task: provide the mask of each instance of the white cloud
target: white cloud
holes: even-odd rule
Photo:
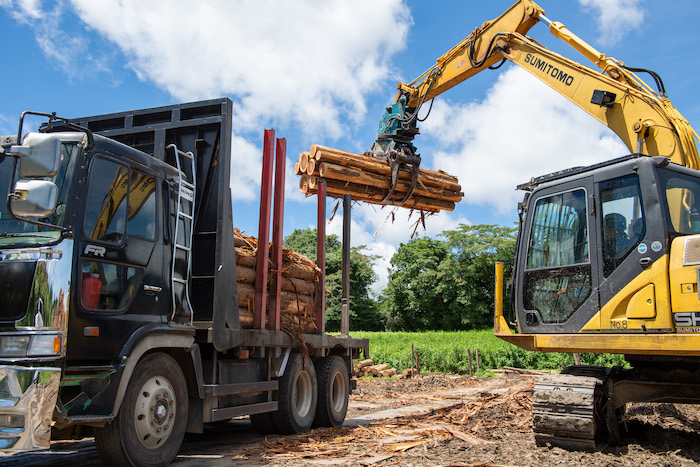
[[[644,19],[645,11],[640,7],[641,0],[579,0],[579,3],[586,8],[595,11],[597,15],[598,29],[601,34],[599,40],[606,45],[613,45],[620,41],[629,31],[640,27]]]
[[[263,142],[262,133],[258,143],[252,143],[245,138],[236,133],[232,134],[230,184],[232,191],[232,200],[237,201],[257,201],[260,197],[262,166]],[[294,174],[293,167],[295,160],[288,150],[285,162],[285,202],[293,201],[309,203],[316,199],[308,198],[300,191],[299,186],[300,177]]]
[[[142,79],[151,81],[183,101],[230,95],[237,101],[234,118],[238,129],[244,131],[259,127],[261,120],[293,122],[310,135],[327,134],[334,138],[342,136],[349,123],[358,123],[365,115],[365,96],[378,88],[389,75],[388,58],[403,46],[411,20],[406,6],[399,0],[376,1],[370,0],[317,2],[313,0],[283,1],[244,0],[235,2],[220,0],[201,1],[173,0],[169,2],[133,0],[70,0],[85,24],[118,45],[127,58],[128,64]]]
[[[18,22],[33,28],[36,41],[42,51],[53,65],[59,68],[71,79],[81,79],[88,74],[93,77],[97,76],[117,82],[118,78],[111,72],[106,64],[111,56],[111,52],[102,44],[93,43],[85,36],[73,29],[65,29],[60,26],[69,8],[64,0],[49,2],[45,9],[42,0],[0,0],[0,7],[5,8],[10,16]]]
[[[233,134],[231,144],[231,173],[230,184],[232,191],[232,198],[236,201],[248,201],[258,199],[260,194],[260,178],[262,163],[262,143],[257,147],[244,138],[236,134]]]
[[[531,178],[567,168],[591,164],[630,153],[613,132],[563,97],[520,68],[512,67],[501,74],[483,102],[464,104],[454,104],[444,100],[436,100],[430,118],[423,123],[421,130],[425,136],[437,142],[433,165],[459,177],[465,196],[462,202],[490,205],[502,213],[510,212],[523,195],[515,191],[515,187]]]
[[[373,292],[377,293],[384,289],[388,282],[388,273],[391,257],[395,254],[400,243],[408,243],[414,231],[420,236],[435,237],[445,230],[456,228],[460,224],[470,224],[469,220],[465,218],[446,211],[425,218],[425,229],[420,224],[416,230],[416,223],[419,219],[419,214],[402,208],[384,207],[355,202],[352,207],[351,246],[365,246],[365,253],[378,256],[374,269],[379,279],[372,285]],[[336,235],[342,239],[342,205],[336,216],[328,226],[327,233]],[[395,216],[390,216],[393,210]]]

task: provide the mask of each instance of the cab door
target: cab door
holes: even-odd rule
[[[598,312],[599,257],[594,254],[598,240],[595,228],[594,188],[592,176],[536,191],[530,196],[522,230],[516,270],[516,300],[517,314],[520,331],[524,333],[575,333]]]
[[[598,227],[602,242],[601,250],[600,295],[601,310],[599,323],[590,323],[591,330],[596,326],[603,332],[672,332],[668,271],[669,267],[667,237],[660,209],[658,185],[649,161],[642,160],[633,168],[622,166],[613,173],[600,174],[597,184],[599,205]]]
[[[168,307],[167,286],[164,282],[164,249],[158,212],[163,198],[159,194],[162,177],[148,168],[115,160],[104,156],[98,156],[91,159],[77,272],[78,292],[76,313],[70,327],[70,353],[83,359],[109,361],[117,356],[128,339],[144,325],[164,322]]]

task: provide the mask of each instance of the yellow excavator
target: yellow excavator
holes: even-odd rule
[[[620,440],[620,424],[627,402],[661,402],[700,403],[700,161],[697,148],[697,133],[671,104],[659,75],[646,69],[626,67],[622,62],[600,53],[562,25],[546,18],[544,10],[532,1],[520,0],[497,19],[485,23],[436,61],[435,65],[409,84],[399,83],[397,96],[380,121],[378,138],[368,152],[415,173],[421,161],[412,142],[418,131],[416,124],[421,107],[435,97],[472,76],[507,60],[519,65],[613,130],[633,153],[588,167],[577,167],[535,178],[517,187],[526,193],[519,207],[520,222],[510,297],[511,322],[504,316],[502,268],[497,270],[495,336],[530,351],[623,354],[629,365],[628,369],[577,365],[565,368],[560,374],[539,377],[533,393],[533,423],[537,444],[589,449]],[[595,70],[549,50],[525,35],[539,21],[599,68]],[[648,73],[656,83],[655,91],[635,73]]]

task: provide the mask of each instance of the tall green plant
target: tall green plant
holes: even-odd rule
[[[364,247],[353,247],[351,251],[350,284],[350,321],[351,329],[360,329],[372,331],[384,329],[384,321],[376,301],[370,295],[370,288],[376,277],[373,267],[377,256],[363,254]],[[326,297],[327,307],[325,324],[328,331],[335,332],[340,330],[342,286],[341,281],[342,244],[336,235],[326,235],[326,286],[331,293]],[[317,229],[297,229],[284,239],[285,246],[305,255],[315,261],[317,254]]]
[[[488,327],[492,321],[494,278],[494,265],[497,260],[506,264],[506,275],[510,274],[513,260],[516,229],[489,225],[460,225],[459,228],[441,233],[445,239],[418,238],[401,245],[391,261],[390,281],[383,295],[382,308],[387,317],[387,329],[392,330],[414,331],[431,330],[464,330]]]

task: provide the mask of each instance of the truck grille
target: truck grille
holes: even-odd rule
[[[36,265],[36,261],[0,261],[0,304],[0,322],[13,322],[24,317],[27,310],[28,302],[31,292]],[[45,287],[51,287],[48,283]]]

